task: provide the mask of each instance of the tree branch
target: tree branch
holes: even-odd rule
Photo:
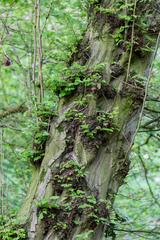
[[[148,171],[146,166],[141,155],[141,149],[139,145],[138,150],[138,156],[139,158],[144,171],[144,175],[147,185],[149,189],[149,191],[156,204],[158,205],[159,208],[160,206],[160,204],[158,200],[153,191],[148,178]]]
[[[158,116],[158,117],[147,122],[143,125],[142,124],[142,128],[145,128],[153,123],[158,122],[160,120],[160,116]]]
[[[114,230],[119,231],[131,233],[138,233],[151,234],[155,234],[160,235],[160,232],[152,230],[137,230],[123,229],[114,228]]]
[[[26,111],[27,109],[27,108],[24,104],[20,104],[20,105],[13,107],[11,107],[3,111],[0,111],[0,119],[2,119],[8,116],[9,115],[17,113],[22,113]]]
[[[147,107],[145,107],[145,110],[151,112],[156,113],[160,113],[160,111],[153,109],[151,109]]]

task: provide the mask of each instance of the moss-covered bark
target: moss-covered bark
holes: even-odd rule
[[[128,155],[132,144],[143,102],[150,63],[158,33],[159,16],[155,10],[155,1],[138,1],[134,15],[134,1],[130,1],[131,4],[127,5],[121,1],[106,1],[93,2],[89,11],[89,21],[88,28],[82,43],[78,45],[77,50],[72,56],[69,64],[69,68],[76,62],[84,66],[83,71],[79,71],[76,75],[72,74],[72,78],[58,91],[63,90],[67,96],[60,100],[58,115],[51,124],[50,137],[46,147],[44,159],[33,175],[33,180],[25,203],[19,216],[28,216],[27,224],[29,239],[33,240],[88,239],[99,240],[109,233],[111,227],[109,223],[111,207],[114,197],[129,171],[129,163]],[[75,79],[80,74],[80,81],[78,84]],[[71,91],[66,90],[69,83],[72,87]],[[43,198],[49,198],[47,202],[43,202]]]

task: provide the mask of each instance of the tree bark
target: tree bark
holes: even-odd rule
[[[145,86],[148,79],[148,73],[150,70],[153,53],[155,47],[158,34],[159,15],[155,8],[158,2],[142,1],[138,1],[135,7],[136,1],[130,1],[131,7],[125,6],[122,10],[118,10],[117,1],[104,1],[96,1],[91,6],[89,10],[89,22],[87,30],[83,40],[77,47],[77,52],[72,55],[69,64],[72,65],[74,61],[86,67],[85,72],[86,76],[81,78],[82,82],[71,94],[60,100],[58,111],[58,117],[51,122],[50,138],[46,145],[45,156],[40,166],[35,168],[31,185],[25,202],[21,210],[19,216],[28,216],[27,223],[28,235],[30,240],[90,239],[97,240],[104,239],[104,235],[109,236],[108,232],[111,230],[110,220],[111,206],[113,203],[115,195],[122,184],[129,170],[130,160],[129,162],[128,155],[133,142],[142,108],[146,89]],[[52,196],[57,196],[59,203],[59,210],[48,206],[46,208],[49,212],[45,215],[43,219],[39,219],[40,212],[45,209],[38,206],[37,203]],[[73,192],[82,191],[85,197],[79,196],[79,200],[74,200],[72,195],[68,197],[70,190],[63,184],[70,184]],[[89,204],[87,196],[93,196],[95,202],[88,207],[84,207],[81,211],[81,204]],[[147,31],[139,26],[142,14],[148,26]],[[82,169],[76,165],[85,166],[85,175],[81,176],[75,176],[78,170]],[[67,213],[64,209],[64,205],[72,201],[71,209]],[[88,86],[86,82],[87,77],[94,80]],[[57,222],[68,224],[58,228]],[[81,119],[78,113],[82,113],[84,119]],[[57,179],[62,178],[62,183],[58,183]],[[90,214],[95,211],[96,217]],[[107,199],[108,203],[103,203],[104,199]],[[65,117],[70,113],[72,113],[69,118]],[[129,16],[132,18],[123,17],[121,15]],[[153,51],[148,51],[147,46]],[[106,222],[101,218],[107,218]],[[78,225],[74,222],[78,219]],[[66,176],[72,179],[67,180]],[[101,70],[97,70],[98,65]],[[48,215],[52,212],[52,217]],[[99,221],[94,220],[98,217]],[[86,233],[86,237],[82,234]],[[80,105],[80,98],[82,101]]]

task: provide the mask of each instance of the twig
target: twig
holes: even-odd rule
[[[35,88],[36,84],[35,82],[36,80],[36,69],[37,53],[37,10],[38,6],[37,4],[37,0],[35,0],[34,13],[35,14],[34,17],[34,50],[33,61],[32,74],[32,78],[34,89],[34,98],[36,95],[36,86]]]
[[[152,234],[160,235],[160,232],[159,232],[152,230],[148,231],[150,230],[136,230],[122,229],[114,228],[114,230],[119,231],[131,233],[139,233]]]
[[[4,188],[3,190],[4,186],[3,187],[4,182],[3,167],[4,154],[3,151],[3,129],[1,129],[0,132],[0,173],[1,177],[0,175],[1,185],[1,190],[0,188],[1,192],[1,196],[0,194],[1,200],[1,214],[3,218],[4,212]]]
[[[44,25],[43,26],[41,31],[42,35],[45,28],[47,22],[50,16],[53,4],[54,1],[52,0],[50,5],[48,13],[45,19]]]
[[[160,130],[160,128],[156,129],[148,128],[148,130],[141,130],[137,131],[140,133],[147,132],[152,132],[150,131],[155,132],[159,132]]]
[[[143,101],[142,107],[140,112],[138,121],[136,129],[131,142],[127,152],[125,158],[127,158],[128,154],[133,143],[136,135],[140,127],[141,122],[142,118],[145,105],[146,99],[147,99],[147,95],[149,84],[151,77],[152,70],[153,68],[154,60],[156,56],[158,49],[160,41],[160,31],[157,37],[157,40],[154,52],[149,66],[148,67],[147,71],[146,72],[147,78],[145,88],[145,95]]]
[[[158,98],[152,98],[148,97],[147,99],[146,97],[146,101],[147,101],[160,102],[160,99]]]
[[[146,128],[147,126],[160,120],[160,116],[156,118],[149,121],[143,125],[142,124],[142,128]]]
[[[151,109],[147,107],[145,107],[145,110],[151,112],[156,113],[160,113],[160,111],[153,109]]]
[[[141,147],[149,143],[150,140],[153,136],[153,134],[150,134],[146,139],[144,143],[140,144],[138,147],[140,146]]]
[[[22,132],[22,129],[19,129],[9,125],[1,124],[0,123],[0,128],[5,128],[10,129],[15,131]]]
[[[132,28],[131,39],[131,47],[129,57],[127,70],[126,79],[125,81],[127,82],[129,77],[131,62],[133,52],[134,40],[135,23],[136,12],[137,0],[135,0],[134,4],[133,15],[132,14],[133,18]]]
[[[6,110],[0,112],[0,119],[2,119],[8,116],[9,115],[17,113],[22,113],[26,111],[27,109],[25,105],[24,104],[20,104],[20,105],[6,109]]]
[[[138,156],[141,162],[141,164],[144,170],[144,174],[147,185],[149,189],[151,195],[155,202],[158,206],[159,208],[160,206],[160,204],[155,196],[153,191],[152,190],[151,186],[149,182],[147,173],[148,171],[144,162],[141,155],[141,150],[139,145],[138,150]]]
[[[38,26],[39,42],[39,47],[38,54],[39,52],[38,67],[38,80],[40,88],[39,95],[39,103],[42,103],[44,95],[43,77],[42,72],[42,58],[43,60],[42,51],[42,38],[41,23],[41,9],[40,0],[38,0],[38,20],[37,18],[38,24],[37,22]]]

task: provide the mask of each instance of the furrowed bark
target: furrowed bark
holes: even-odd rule
[[[59,104],[58,117],[51,123],[50,138],[47,144],[45,152],[45,156],[40,166],[36,168],[30,188],[24,205],[19,216],[28,216],[28,231],[29,239],[34,240],[86,239],[99,240],[103,239],[105,232],[109,231],[110,225],[102,223],[103,221],[99,223],[89,217],[86,209],[78,213],[79,209],[77,206],[78,202],[73,201],[74,206],[68,214],[62,209],[51,212],[58,217],[51,222],[51,218],[39,219],[39,209],[36,203],[47,197],[58,195],[62,201],[72,201],[74,198],[67,198],[68,190],[62,187],[57,190],[56,183],[56,176],[66,178],[66,175],[75,178],[77,189],[74,185],[74,190],[83,190],[88,195],[92,194],[96,200],[97,211],[101,211],[100,217],[105,217],[109,219],[110,209],[107,213],[102,212],[103,206],[101,199],[107,199],[112,205],[114,197],[129,171],[130,162],[128,156],[133,140],[142,108],[145,94],[145,88],[158,33],[159,15],[155,10],[157,2],[150,3],[146,1],[142,2],[137,1],[136,10],[136,15],[144,14],[149,27],[146,33],[150,36],[149,40],[144,39],[144,31],[136,26],[138,16],[135,21],[135,27],[133,28],[133,20],[128,20],[119,17],[118,13],[105,13],[104,9],[111,9],[114,5],[116,1],[100,1],[91,5],[89,13],[89,22],[87,31],[82,42],[78,45],[77,52],[73,54],[70,62],[70,66],[74,62],[87,66],[85,74],[93,78],[94,86],[80,86],[69,96],[62,99]],[[75,171],[72,167],[65,171],[63,165],[71,160],[85,167],[86,176],[82,178],[74,175]],[[123,32],[125,41],[120,42],[116,45],[115,31],[121,27],[126,26],[126,20],[128,26],[127,31]],[[74,115],[70,120],[66,120],[66,114],[75,109],[84,114],[84,120],[76,119]],[[95,75],[98,73],[94,69],[103,62],[103,70],[99,73],[101,81],[96,82]],[[56,221],[63,221],[67,223],[66,229],[55,230]],[[85,100],[85,106],[81,107],[77,105],[77,101],[80,97]],[[92,231],[88,238],[76,237],[87,231]],[[145,44],[148,44],[153,51],[144,53]],[[89,130],[85,132],[81,125],[88,125]],[[135,1],[131,1],[132,7],[129,11],[133,14],[133,8]],[[109,118],[102,123],[104,116]],[[77,226],[74,221],[78,219],[79,223]],[[132,42],[132,35],[136,40]],[[90,132],[94,136],[87,136]],[[102,124],[100,130],[98,124]],[[132,56],[129,55],[132,49]],[[130,41],[132,46],[128,45]]]

